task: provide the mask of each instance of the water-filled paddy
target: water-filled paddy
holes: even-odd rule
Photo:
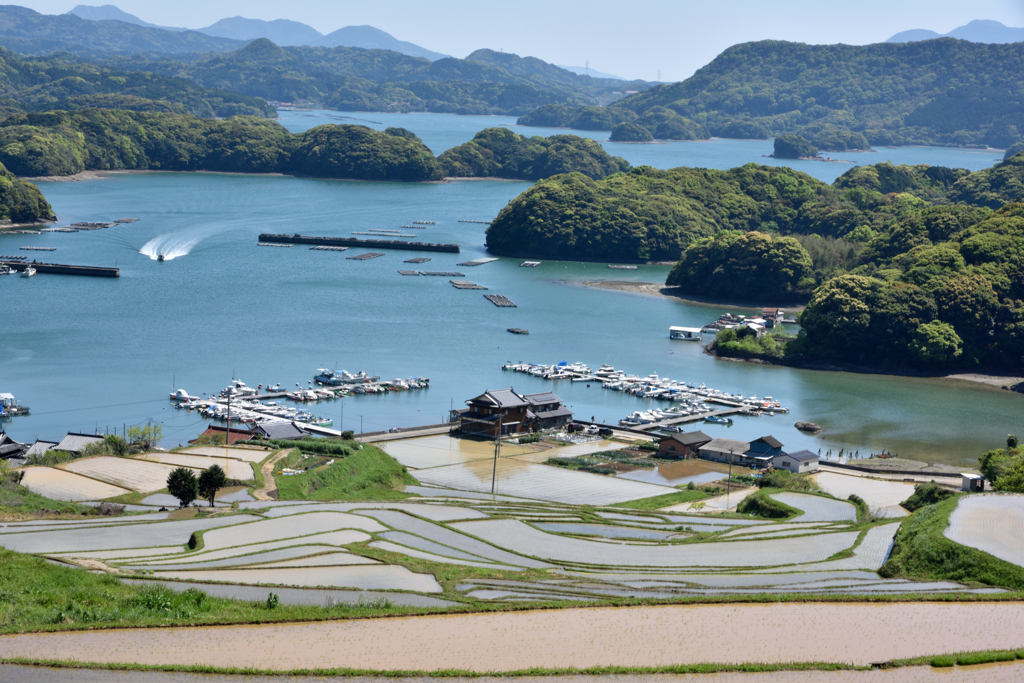
[[[1024,628],[1024,613],[1013,603],[946,603],[838,604],[790,603],[611,608],[377,619],[303,624],[98,631],[0,636],[0,657],[180,665],[197,664],[277,670],[341,667],[383,670],[419,670],[462,669],[497,672],[537,668],[616,666],[664,666],[693,663],[837,662],[859,664],[963,651],[1018,648]],[[775,638],[751,638],[751,633],[786,633],[787,645],[782,649]],[[219,644],[216,648],[205,647],[212,640]],[[821,637],[841,633],[843,637]]]

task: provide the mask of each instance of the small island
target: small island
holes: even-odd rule
[[[791,134],[786,135],[781,135],[775,138],[772,157],[784,159],[819,159],[818,149],[811,143],[799,135]]]

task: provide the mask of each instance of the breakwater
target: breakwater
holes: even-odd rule
[[[120,274],[119,268],[98,267],[62,264],[53,264],[33,262],[7,260],[0,261],[0,265],[6,265],[17,271],[23,271],[30,266],[39,273],[119,278]]]
[[[259,243],[299,244],[394,249],[456,253],[460,253],[460,246],[456,244],[444,244],[390,240],[363,239],[344,237],[327,237],[305,236],[299,234],[289,235],[260,233],[259,238]]]

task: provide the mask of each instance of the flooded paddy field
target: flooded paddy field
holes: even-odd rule
[[[1024,506],[1019,505],[1019,496],[990,495],[963,497],[951,515],[949,526],[945,532],[946,537],[958,543],[978,549],[1017,565],[1024,565]]]
[[[712,674],[641,674],[522,676],[515,679],[522,683],[921,683],[935,681],[946,683],[1008,683],[1024,677],[1024,663],[1009,662],[996,664],[959,667],[953,670],[920,666],[868,671],[845,670],[835,671],[784,671],[753,673],[727,672]],[[124,671],[69,669],[0,664],[0,679],[28,683],[292,683],[323,683],[337,679],[323,676],[238,675],[222,674],[201,674],[153,671]],[[388,677],[354,676],[344,679],[349,683],[423,683],[421,677]],[[446,679],[454,683],[504,683],[508,678],[488,677],[453,677]]]
[[[738,664],[742,663],[827,662],[857,665],[950,652],[1020,648],[1024,632],[1024,611],[1010,603],[953,603],[839,604],[789,603],[572,609],[491,614],[433,616],[275,625],[141,629],[0,636],[0,657],[103,663],[245,667],[274,671],[317,668],[436,671],[446,669],[498,672],[538,668],[621,666],[652,667],[704,663]],[[786,634],[787,646],[781,649],[775,638],[751,638],[751,633]]]

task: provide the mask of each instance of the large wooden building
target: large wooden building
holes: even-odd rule
[[[564,406],[559,397],[551,392],[521,395],[510,389],[488,391],[466,402],[468,408],[453,411],[452,419],[460,421],[463,433],[493,437],[499,434],[504,435],[558,428],[572,421],[572,412]]]

